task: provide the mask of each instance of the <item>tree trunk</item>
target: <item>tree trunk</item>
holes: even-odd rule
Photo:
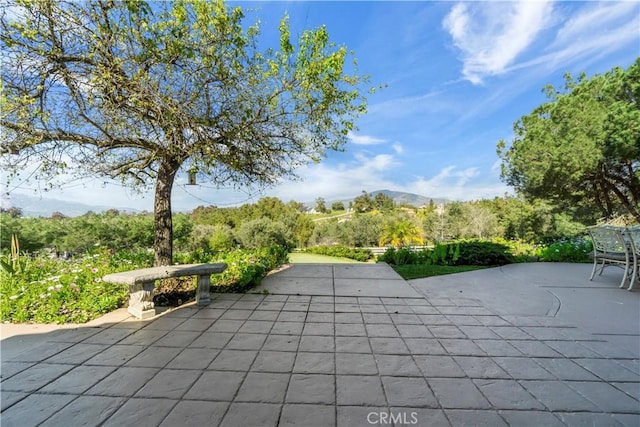
[[[155,191],[154,214],[155,223],[154,260],[154,266],[164,266],[172,264],[173,236],[172,219],[171,198],[172,188],[176,174],[181,164],[173,159],[165,159],[161,162],[158,173]]]

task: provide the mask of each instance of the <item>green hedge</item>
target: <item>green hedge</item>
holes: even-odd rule
[[[464,265],[491,266],[503,265],[514,262],[509,247],[503,244],[486,241],[460,241],[443,244],[437,244],[433,249],[424,249],[420,251],[414,251],[410,249],[402,248],[397,249],[393,248],[389,248],[385,253],[378,258],[378,261],[384,262],[395,265],[422,264],[457,266]]]
[[[352,259],[358,261],[365,262],[374,258],[373,253],[370,249],[354,248],[343,246],[312,246],[314,247],[305,248],[302,252],[345,258]]]

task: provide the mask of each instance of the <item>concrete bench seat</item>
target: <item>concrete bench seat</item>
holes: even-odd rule
[[[228,265],[222,263],[212,264],[195,264],[164,266],[141,269],[110,274],[103,277],[104,282],[123,284],[128,285],[130,295],[128,312],[141,319],[152,317],[156,315],[153,299],[156,280],[192,276],[198,276],[198,281],[196,295],[196,304],[202,306],[210,304],[210,276],[224,271]]]

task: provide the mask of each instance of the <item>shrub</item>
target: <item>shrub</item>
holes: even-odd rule
[[[352,248],[344,246],[315,246],[313,247],[305,248],[302,252],[345,258],[351,259],[362,262],[365,262],[373,258],[373,253],[371,250],[362,248]]]
[[[387,264],[399,266],[400,265],[417,264],[419,256],[416,252],[410,249],[406,248],[399,248],[389,247],[384,253],[377,258],[377,262],[386,262]]]
[[[293,242],[292,231],[286,228],[284,224],[267,218],[260,218],[243,223],[237,231],[236,234],[239,241],[244,248],[251,249],[274,246],[278,246],[289,249],[294,247]]]
[[[590,262],[589,255],[593,249],[592,242],[582,238],[571,238],[573,239],[564,238],[544,247],[538,249],[537,254],[541,261],[556,262]]]

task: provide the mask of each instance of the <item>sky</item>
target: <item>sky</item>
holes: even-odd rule
[[[369,75],[372,84],[385,87],[368,97],[368,112],[359,119],[343,152],[329,152],[322,162],[297,169],[299,179],[263,189],[220,189],[204,181],[188,187],[186,173],[179,174],[174,187],[172,201],[174,211],[188,211],[203,205],[230,206],[257,201],[260,197],[274,196],[286,201],[314,202],[319,196],[328,201],[354,197],[365,191],[388,189],[453,200],[472,200],[514,193],[500,180],[500,163],[495,147],[500,140],[512,141],[513,123],[546,101],[542,89],[547,84],[562,86],[564,73],[593,75],[604,73],[617,66],[627,69],[640,54],[640,2],[485,1],[467,2],[405,1],[255,2],[230,2],[246,10],[247,25],[259,20],[262,31],[261,43],[275,47],[278,22],[286,12],[289,16],[292,37],[307,29],[325,25],[332,41],[354,51],[360,72]],[[64,183],[60,189],[42,192],[43,183],[14,181],[4,187],[4,204],[15,194],[25,194],[97,205],[153,211],[153,192],[139,193],[115,183],[88,179]]]

